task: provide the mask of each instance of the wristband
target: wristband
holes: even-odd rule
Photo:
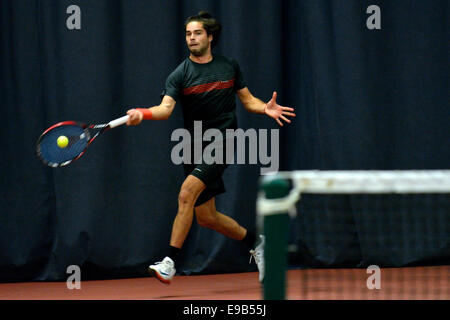
[[[143,120],[151,120],[152,118],[152,111],[147,108],[136,108],[136,110],[141,112],[143,115]]]

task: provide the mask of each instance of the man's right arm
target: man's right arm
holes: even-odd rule
[[[160,105],[151,107],[147,109],[150,113],[151,120],[167,120],[170,116],[174,108],[176,102],[171,96],[165,95],[162,100]],[[130,117],[126,125],[139,125],[144,118],[144,113],[138,109],[131,109],[126,112]]]

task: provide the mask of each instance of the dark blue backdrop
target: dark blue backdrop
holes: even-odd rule
[[[310,169],[436,169],[449,167],[448,24],[448,1],[386,1],[382,0],[316,1],[217,1],[9,0],[0,2],[0,99],[3,121],[0,131],[2,140],[0,195],[0,281],[65,280],[67,265],[82,265],[82,274],[86,279],[145,275],[145,266],[164,255],[177,207],[177,194],[183,178],[182,168],[170,162],[171,131],[182,126],[181,110],[177,108],[169,121],[147,122],[138,127],[118,128],[99,138],[83,158],[69,167],[52,169],[43,166],[34,154],[35,141],[43,130],[59,120],[77,120],[90,123],[102,123],[121,116],[131,106],[157,105],[167,75],[188,55],[184,42],[183,21],[203,8],[214,14],[223,23],[223,34],[216,51],[239,60],[247,84],[254,95],[266,101],[276,89],[281,104],[296,108],[297,117],[292,124],[281,129],[281,170]],[[212,231],[200,228],[194,223],[183,252],[179,272],[237,272],[255,270],[255,265],[248,265],[248,253],[244,246]],[[224,178],[228,192],[217,199],[217,208],[251,229],[255,226],[255,206],[259,165],[235,165],[227,169]],[[240,128],[277,128],[274,120],[248,113],[238,104],[238,118]],[[381,30],[368,30],[366,7],[376,3],[381,9]],[[74,4],[81,8],[81,30],[68,30],[66,7]],[[449,255],[447,236],[445,250],[441,255]],[[449,226],[448,212],[442,221]]]

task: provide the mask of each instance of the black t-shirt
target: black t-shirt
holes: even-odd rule
[[[237,128],[235,92],[246,87],[238,62],[233,59],[218,55],[214,55],[213,60],[208,63],[202,64],[196,63],[188,58],[183,61],[169,76],[166,81],[166,85],[163,94],[172,97],[176,102],[181,104],[184,118],[185,128],[192,132],[194,121],[202,121],[202,129],[216,128],[222,131],[229,128],[233,129]]]

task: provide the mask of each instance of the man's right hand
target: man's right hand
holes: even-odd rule
[[[143,113],[136,109],[131,109],[127,111],[127,115],[129,115],[129,118],[126,124],[129,126],[134,126],[138,125],[142,122],[143,118]]]

